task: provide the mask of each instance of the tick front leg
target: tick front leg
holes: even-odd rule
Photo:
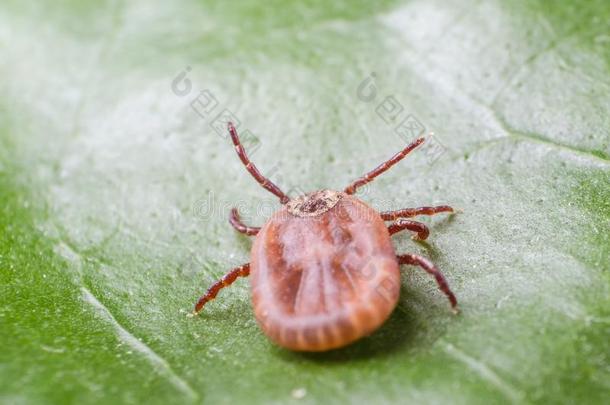
[[[234,269],[228,273],[224,275],[221,279],[212,285],[207,291],[198,301],[195,306],[193,314],[197,315],[203,308],[206,303],[212,300],[216,297],[218,293],[221,289],[230,285],[239,277],[247,277],[250,273],[250,264],[246,263]]]
[[[401,264],[406,264],[419,266],[434,277],[440,290],[446,295],[449,300],[454,313],[458,313],[457,304],[457,300],[454,294],[451,290],[443,274],[436,268],[432,262],[425,258],[417,255],[410,254],[396,255],[400,265]]]
[[[456,212],[452,207],[445,205],[430,207],[404,208],[400,210],[380,212],[382,219],[387,221],[396,219],[401,218],[408,218],[421,215],[432,215],[445,212],[452,213]]]
[[[414,237],[414,239],[419,240],[423,240],[427,239],[429,235],[429,231],[428,227],[424,224],[420,222],[403,219],[399,219],[389,226],[388,230],[391,235],[406,229],[417,233]]]
[[[351,183],[344,191],[347,194],[354,194],[358,188],[372,181],[408,155],[412,151],[424,142],[425,138],[421,137],[413,141],[402,150],[386,161],[377,167]]]
[[[281,203],[284,204],[288,203],[290,199],[282,190],[269,179],[263,176],[247,155],[245,150],[239,138],[239,136],[233,123],[229,122],[228,125],[228,129],[237,154],[249,173],[250,173],[261,186],[275,195],[279,198]]]
[[[241,222],[240,216],[237,208],[232,208],[231,211],[229,221],[232,226],[239,232],[250,236],[255,235],[260,231],[260,227],[251,227],[246,225]]]

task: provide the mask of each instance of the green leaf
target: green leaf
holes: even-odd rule
[[[57,1],[48,3],[8,0],[0,6],[0,176],[0,402],[5,403],[415,403],[604,403],[610,394],[610,118],[610,7],[608,1],[461,1],[337,1],[225,2]],[[338,189],[402,148],[407,140],[394,131],[401,120],[434,132],[438,147],[421,149],[358,194],[378,210],[445,203],[464,209],[462,214],[424,219],[432,228],[429,243],[413,243],[406,234],[394,237],[397,252],[416,252],[432,259],[444,272],[459,299],[462,313],[454,317],[432,279],[415,268],[405,266],[400,303],[389,321],[376,333],[343,350],[313,355],[293,353],[271,345],[257,326],[250,306],[247,280],[240,280],[219,295],[198,319],[187,316],[200,293],[232,267],[247,261],[251,242],[227,225],[228,208],[238,205],[248,223],[259,226],[280,204],[244,171],[223,131],[215,133],[212,119],[226,107],[252,135],[249,148],[260,169],[292,193],[325,187]],[[393,100],[403,108],[396,121],[387,124],[383,118]],[[202,118],[205,96],[213,96],[219,104]]]

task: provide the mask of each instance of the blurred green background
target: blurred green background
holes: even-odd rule
[[[251,403],[602,404],[610,396],[610,3],[606,1],[238,1],[2,1],[0,14],[0,402],[4,404],[71,403]],[[435,132],[436,148],[418,151],[358,195],[380,210],[445,203],[464,209],[464,214],[427,220],[432,232],[428,243],[415,243],[405,234],[395,238],[396,250],[430,256],[446,274],[461,304],[462,314],[454,318],[431,278],[406,265],[400,302],[391,319],[377,333],[343,350],[317,355],[296,354],[270,345],[253,320],[246,279],[223,291],[198,319],[186,317],[197,297],[229,268],[248,260],[251,241],[228,226],[228,208],[237,204],[248,222],[259,226],[279,204],[247,175],[214,118],[226,109],[240,121],[259,168],[292,193],[325,187],[337,189],[405,146],[405,127]],[[391,101],[400,114],[386,114]]]

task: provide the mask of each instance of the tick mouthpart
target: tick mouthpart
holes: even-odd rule
[[[332,209],[339,201],[342,197],[343,193],[337,191],[324,189],[291,199],[287,204],[287,208],[290,213],[298,217],[313,217],[318,216]]]

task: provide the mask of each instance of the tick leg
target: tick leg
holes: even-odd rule
[[[436,268],[432,262],[425,258],[417,255],[409,254],[405,254],[403,255],[397,255],[397,257],[399,264],[406,264],[419,266],[435,278],[439,288],[448,298],[452,308],[455,313],[458,313],[457,304],[457,300],[450,288],[443,274]]]
[[[246,225],[241,222],[240,216],[237,208],[232,208],[231,211],[229,221],[232,226],[239,232],[250,236],[255,235],[260,231],[260,227],[251,227]]]
[[[372,181],[372,180],[386,171],[405,157],[413,150],[424,142],[425,138],[422,137],[417,139],[410,144],[391,158],[363,176],[352,182],[344,191],[347,194],[354,194],[357,188],[362,186]]]
[[[211,286],[207,291],[198,301],[195,306],[194,311],[195,315],[199,313],[207,302],[213,300],[221,289],[230,285],[239,277],[247,277],[250,273],[250,264],[246,263],[234,269],[226,274],[218,281]]]
[[[233,123],[229,122],[228,127],[229,132],[236,151],[240,159],[248,171],[256,180],[260,184],[267,190],[279,197],[282,204],[286,203],[291,199],[283,192],[270,180],[262,175],[247,155],[245,150],[239,139],[239,137]]]
[[[392,220],[399,218],[408,218],[421,215],[432,215],[445,212],[451,213],[455,213],[455,211],[452,207],[445,205],[441,205],[443,206],[427,207],[407,208],[393,211],[389,211],[381,212],[380,215],[382,219],[387,221]]]
[[[420,222],[403,219],[399,219],[389,226],[388,230],[391,235],[406,229],[417,233],[414,237],[414,239],[419,240],[423,240],[427,239],[429,235],[429,231],[428,227],[424,224]]]

